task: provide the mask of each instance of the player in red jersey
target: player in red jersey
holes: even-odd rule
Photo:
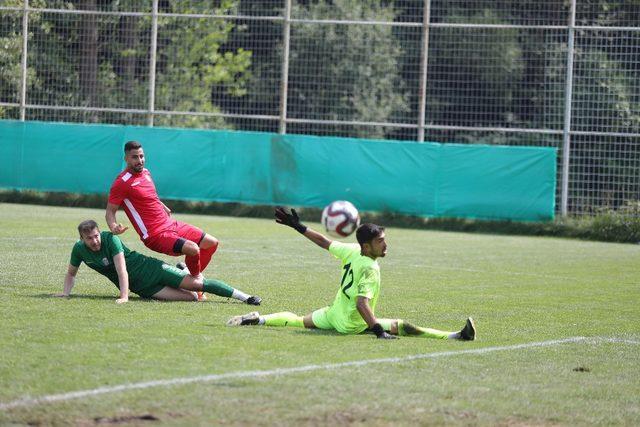
[[[127,168],[117,176],[111,187],[105,216],[108,227],[115,236],[124,233],[128,228],[117,222],[116,217],[117,211],[121,206],[146,247],[154,251],[173,256],[185,255],[185,262],[190,274],[197,277],[208,265],[219,244],[217,239],[198,228],[189,224],[172,219],[170,215],[171,211],[159,198],[150,173],[144,166],[145,162],[144,152],[141,144],[136,141],[130,141],[125,144],[124,150]]]

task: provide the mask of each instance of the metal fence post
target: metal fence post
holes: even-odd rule
[[[151,44],[150,53],[149,86],[149,105],[148,126],[154,126],[155,97],[156,66],[157,54],[157,42],[158,20],[158,0],[153,0],[152,5],[152,23]]]
[[[283,52],[281,77],[280,98],[279,134],[286,134],[287,107],[288,85],[288,71],[289,63],[290,41],[291,13],[292,0],[285,0],[285,12],[283,32]]]
[[[568,212],[569,166],[570,166],[571,130],[571,120],[573,73],[575,26],[576,4],[576,0],[571,0],[568,34],[567,61],[567,68],[565,94],[563,138],[562,163],[561,216],[567,216]]]
[[[423,36],[421,50],[421,64],[419,88],[419,106],[418,129],[418,142],[424,142],[426,108],[427,69],[428,65],[429,32],[430,14],[430,0],[424,0],[423,23]]]
[[[27,66],[28,32],[28,12],[29,4],[28,0],[24,0],[23,9],[23,23],[22,46],[21,76],[20,99],[20,120],[25,122],[26,114],[26,99],[27,77]]]

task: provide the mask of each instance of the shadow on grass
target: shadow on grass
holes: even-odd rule
[[[300,334],[311,335],[309,334],[317,335],[346,338],[349,338],[355,335],[342,334],[334,330],[313,329],[309,329],[305,328],[304,329],[300,328],[301,329],[290,329],[291,333]],[[355,334],[360,335],[362,334]]]
[[[67,297],[57,297],[55,294],[45,293],[26,295],[31,298],[68,300],[73,299],[102,300],[114,300],[119,297],[116,295],[80,294],[73,294]],[[137,295],[131,295],[129,298],[129,303],[133,302],[152,303],[174,303],[178,302],[195,303],[195,301],[174,301],[140,297]],[[210,304],[212,303],[217,305],[237,304],[246,305],[238,300],[233,300],[222,297],[209,296],[209,298],[205,301],[199,303]]]
[[[68,297],[58,297],[54,295],[56,294],[40,293],[42,294],[27,295],[31,298],[50,299],[70,300],[68,299],[83,299],[104,300],[108,300],[115,299],[115,296],[99,295],[84,294],[72,295]]]

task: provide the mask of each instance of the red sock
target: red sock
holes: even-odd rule
[[[185,262],[188,268],[191,275],[194,276],[198,276],[199,273],[200,275],[201,269],[200,260],[199,256],[185,256]]]
[[[213,255],[217,250],[218,246],[217,242],[216,244],[210,247],[205,249],[201,248],[200,251],[200,257],[199,262],[201,270],[205,270],[205,269],[208,265],[210,262]]]

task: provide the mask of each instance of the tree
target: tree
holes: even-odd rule
[[[344,121],[383,122],[402,120],[401,116],[408,111],[408,95],[400,74],[399,60],[403,52],[390,26],[301,23],[292,24],[290,48],[287,117]],[[382,6],[379,1],[336,0],[330,1],[296,3],[293,7],[292,17],[317,20],[328,19],[393,21],[395,14],[392,6]],[[278,114],[279,85],[272,72],[281,69],[283,51],[281,35],[277,41],[278,46],[266,60],[268,65],[261,66],[251,83],[249,102],[265,111]],[[385,138],[385,132],[380,126],[357,126],[321,125],[319,133],[348,136],[374,138]],[[299,129],[311,134],[307,124],[302,128],[290,123],[287,128],[289,132],[295,132]],[[272,93],[271,98],[265,97],[266,93]],[[262,31],[260,27],[253,27],[257,31]]]

